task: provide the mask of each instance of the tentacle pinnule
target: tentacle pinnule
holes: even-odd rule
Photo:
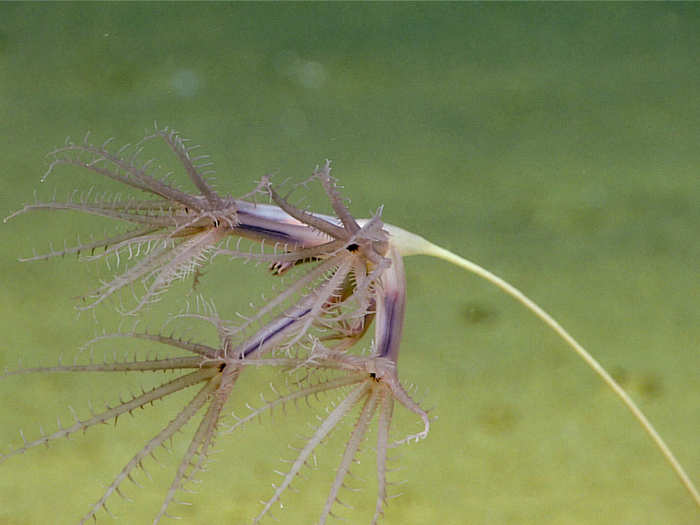
[[[216,243],[222,239],[222,233],[216,230],[205,231],[184,240],[163,239],[146,256],[124,272],[106,283],[98,289],[86,295],[94,300],[78,309],[89,309],[99,304],[123,288],[143,279],[146,286],[146,292],[139,298],[135,307],[126,313],[134,313],[141,309],[153,299],[158,293],[168,287],[172,282],[186,278],[193,273],[195,269],[205,263],[212,252]]]
[[[364,382],[354,388],[349,395],[341,402],[337,406],[319,426],[314,434],[302,449],[292,466],[280,485],[276,489],[273,495],[265,504],[263,509],[254,520],[253,523],[258,523],[268,512],[274,503],[277,502],[298,474],[313,452],[333,429],[340,423],[355,404],[367,394],[370,389],[370,385]]]
[[[28,450],[69,436],[77,432],[86,430],[91,427],[111,420],[115,420],[121,415],[131,412],[177,392],[195,385],[212,377],[216,374],[216,369],[206,368],[196,370],[172,380],[133,398],[129,401],[123,402],[113,407],[109,407],[104,411],[83,420],[76,420],[72,425],[60,428],[55,432],[41,437],[32,441],[25,441],[23,446],[8,453],[0,456],[0,463],[16,455],[22,454]]]
[[[172,503],[177,492],[183,489],[186,482],[191,481],[196,474],[201,470],[215,439],[218,426],[224,406],[229,398],[232,389],[240,373],[240,368],[231,368],[222,375],[216,389],[209,394],[211,401],[179,465],[176,473],[159,512],[152,523],[156,525],[162,517],[168,517],[168,507]]]
[[[302,292],[325,274],[335,268],[339,262],[338,258],[332,257],[313,268],[297,279],[289,286],[264,305],[257,309],[256,313],[247,319],[244,323],[229,331],[229,335],[233,335],[241,332],[253,324],[259,322],[266,316],[293,298],[297,294]]]
[[[234,414],[235,423],[222,433],[227,434],[231,433],[249,422],[259,418],[266,412],[271,412],[278,407],[284,409],[285,406],[298,400],[307,398],[314,397],[321,393],[344,388],[362,381],[362,377],[347,375],[341,376],[316,382],[302,387],[283,395],[278,395],[274,400],[267,402],[262,406],[256,409],[251,410],[249,414],[243,417],[236,417]],[[289,361],[281,365],[286,366],[299,363],[293,363]]]
[[[319,245],[306,248],[292,249],[285,249],[281,252],[266,252],[261,250],[256,254],[252,250],[244,251],[238,249],[234,250],[223,248],[216,251],[215,256],[222,255],[239,259],[270,263],[270,268],[273,274],[280,275],[290,268],[298,264],[302,264],[326,259],[336,253],[346,244],[342,241],[332,241]]]
[[[315,170],[314,175],[320,179],[321,183],[331,202],[333,209],[347,231],[351,234],[357,233],[360,227],[343,202],[343,200],[336,188],[336,181],[330,175],[330,161],[326,159],[323,168]]]
[[[185,168],[189,177],[202,194],[207,200],[211,206],[218,208],[222,206],[224,201],[205,180],[206,173],[201,172],[201,169],[209,166],[210,164],[195,166],[194,162],[208,157],[206,156],[201,156],[194,158],[190,155],[191,151],[198,146],[193,146],[187,147],[183,138],[174,130],[166,128],[165,129],[157,130],[157,134],[163,139],[177,156],[180,161]]]
[[[420,417],[424,425],[423,430],[417,433],[411,434],[400,440],[395,442],[392,446],[396,446],[412,442],[417,442],[427,437],[430,429],[430,417],[427,411],[421,408],[419,404],[414,401],[408,394],[398,380],[398,376],[387,381],[390,387],[393,398],[400,403],[407,409]]]
[[[321,232],[325,233],[333,238],[346,240],[352,235],[343,228],[319,216],[298,208],[289,203],[287,199],[279,195],[272,185],[268,178],[264,176],[263,182],[269,193],[272,199],[282,210],[295,219]]]
[[[75,254],[79,256],[84,253],[90,254],[84,257],[89,260],[106,257],[106,256],[117,252],[123,248],[136,246],[137,251],[144,244],[153,242],[163,239],[161,235],[153,235],[157,230],[153,228],[144,228],[130,231],[123,234],[116,235],[85,243],[80,243],[70,247],[66,246],[61,250],[52,250],[47,253],[39,254],[28,257],[23,257],[19,258],[19,262],[26,262],[44,260]],[[104,249],[103,253],[95,254],[97,249]]]
[[[149,371],[156,372],[203,368],[215,366],[213,361],[203,362],[200,356],[184,356],[159,359],[138,359],[123,361],[83,364],[23,368],[8,371],[0,375],[0,378],[21,375],[40,373],[58,373],[107,372],[145,372]]]
[[[116,219],[135,224],[148,225],[158,228],[162,228],[172,225],[177,214],[177,208],[164,209],[163,202],[158,209],[146,210],[144,206],[149,205],[151,201],[142,201],[130,200],[119,204],[96,202],[39,202],[27,205],[5,218],[5,222],[21,214],[41,210],[77,211],[82,213]]]
[[[216,375],[211,377],[195,396],[177,415],[174,419],[155,436],[140,450],[132,458],[115,478],[102,495],[80,522],[81,525],[92,519],[100,508],[107,509],[106,503],[110,496],[116,492],[123,481],[130,477],[132,471],[141,465],[143,460],[169,439],[193,417],[207,402],[214,391],[220,383],[220,377]]]
[[[387,497],[387,466],[389,443],[389,434],[393,412],[394,401],[391,395],[387,391],[380,392],[381,397],[378,420],[377,443],[377,496],[374,514],[371,525],[376,525],[381,516],[383,515]]]
[[[88,141],[89,134],[82,143],[76,143],[68,140],[64,146],[53,150],[50,154],[52,160],[42,180],[46,180],[59,165],[71,165],[81,167],[97,174],[102,175],[142,191],[156,195],[170,201],[174,201],[193,209],[200,209],[201,203],[199,199],[179,190],[149,174],[149,168],[153,161],[149,160],[138,164],[137,159],[142,150],[141,145],[158,135],[148,135],[133,149],[129,143],[114,153],[107,148],[109,140],[99,146],[95,146]],[[128,156],[124,153],[131,150]]]
[[[331,515],[332,508],[338,499],[339,492],[348,473],[352,462],[356,455],[377,408],[379,394],[376,390],[371,388],[359,415],[347,444],[340,463],[328,497],[320,518],[319,525],[324,525],[329,515]]]

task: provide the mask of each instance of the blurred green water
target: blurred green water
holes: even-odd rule
[[[254,5],[222,4],[3,4],[0,8],[0,101],[2,169],[0,208],[3,215],[30,199],[35,187],[42,197],[92,183],[86,175],[64,169],[53,183],[38,184],[46,165],[42,155],[69,135],[137,140],[154,121],[176,127],[205,145],[218,167],[218,188],[240,195],[264,172],[300,179],[321,159],[331,158],[358,215],[367,215],[383,203],[387,221],[417,232],[485,265],[515,283],[552,312],[625,383],[697,481],[700,476],[700,374],[698,309],[700,110],[699,8],[691,4],[656,5],[316,4]],[[438,261],[408,260],[409,306],[401,363],[402,377],[418,385],[418,398],[438,416],[428,441],[401,451],[401,498],[390,502],[385,523],[697,524],[698,510],[629,415],[591,373],[526,312],[484,284]],[[36,215],[2,225],[0,254],[1,366],[54,362],[61,353],[68,356],[95,332],[89,315],[76,320],[71,298],[89,289],[101,270],[70,260],[20,265],[15,257],[102,226],[85,217]],[[175,412],[178,399],[139,417],[9,461],[0,467],[0,524],[75,523],[136,450]],[[291,439],[311,416],[303,411],[219,440],[220,453],[190,507],[179,511],[187,523],[244,523],[256,514]],[[19,444],[17,429],[36,437],[40,423],[50,430],[57,415],[68,418],[67,404],[85,414],[88,401],[110,402],[152,378],[34,377],[2,379],[1,450]],[[343,429],[319,459],[323,466],[284,500],[283,523],[313,523],[321,509],[341,448]],[[203,289],[215,297],[221,310],[240,308],[271,285],[254,270],[216,264]],[[148,523],[158,509],[176,460],[164,455],[164,468],[151,467],[155,482],[127,489],[135,504],[112,503],[123,523]],[[370,445],[359,469],[368,486],[349,522],[368,523],[373,505]],[[106,308],[97,315],[104,327],[119,322]],[[240,387],[253,398],[260,388],[253,379]],[[181,306],[172,293],[164,310]]]

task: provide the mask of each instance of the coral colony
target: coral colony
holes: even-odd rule
[[[108,501],[155,450],[164,445],[191,420],[199,421],[158,511],[154,509],[154,524],[167,517],[178,494],[203,467],[217,435],[232,433],[247,422],[280,406],[323,393],[338,392],[339,401],[331,403],[261,508],[253,523],[266,516],[339,423],[352,413],[354,422],[318,521],[322,525],[332,516],[349,471],[371,425],[376,424],[372,446],[376,451],[376,502],[367,512],[373,525],[382,517],[387,498],[387,459],[390,448],[427,437],[432,417],[412,399],[401,382],[397,367],[404,317],[406,290],[403,256],[422,254],[442,258],[495,284],[524,305],[561,336],[621,399],[654,441],[699,506],[700,496],[677,460],[637,406],[601,366],[548,314],[508,283],[475,264],[434,245],[416,235],[382,222],[380,209],[368,220],[353,217],[338,189],[328,160],[304,184],[319,183],[333,208],[333,217],[299,208],[280,194],[268,177],[263,177],[251,193],[240,198],[222,195],[210,186],[210,161],[173,130],[156,128],[137,144],[116,149],[108,142],[94,146],[87,137],[79,143],[69,142],[51,153],[51,163],[43,181],[64,165],[79,167],[132,188],[131,196],[93,197],[90,191],[71,200],[29,204],[6,219],[34,210],[69,210],[106,217],[128,225],[122,233],[25,259],[38,260],[74,254],[88,260],[106,259],[115,274],[85,296],[79,309],[91,309],[112,298],[124,315],[141,316],[175,281],[191,278],[196,282],[202,277],[202,269],[215,257],[262,263],[273,275],[293,276],[282,291],[236,323],[220,316],[210,304],[175,316],[171,323],[194,317],[211,325],[218,333],[218,346],[136,329],[112,335],[158,342],[170,353],[157,357],[83,363],[7,371],[6,376],[38,372],[173,372],[159,386],[86,417],[30,441],[0,457],[0,463],[26,451],[117,418],[180,391],[189,390],[192,395],[176,415],[131,458],[79,523],[93,520],[101,509],[108,511]],[[225,408],[230,397],[246,395],[235,388],[241,373],[254,374],[261,366],[276,370],[280,376],[293,376],[286,387],[242,417]],[[196,191],[189,193],[178,188],[153,160],[143,159],[144,147],[152,141],[163,141],[175,154]],[[418,419],[415,434],[394,437],[391,420],[396,406],[410,412]],[[370,348],[361,339],[374,324]]]

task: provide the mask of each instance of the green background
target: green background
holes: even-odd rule
[[[31,200],[34,188],[44,198],[102,181],[65,167],[43,186],[44,154],[69,135],[135,141],[157,120],[204,144],[216,163],[219,190],[241,195],[265,172],[301,181],[319,161],[330,157],[358,216],[366,216],[383,203],[385,220],[420,234],[483,265],[517,285],[558,318],[619,379],[648,414],[697,482],[700,478],[700,320],[698,315],[700,243],[700,9],[697,5],[285,4],[2,4],[0,10],[0,212],[5,215]],[[427,441],[399,450],[401,470],[391,475],[403,496],[389,503],[385,524],[697,524],[699,511],[641,429],[592,372],[530,314],[490,286],[437,260],[407,259],[409,301],[399,369],[405,382],[417,384],[416,397],[438,417]],[[20,265],[15,258],[110,225],[82,215],[36,213],[0,226],[0,366],[54,364],[61,353],[68,359],[95,332],[119,323],[110,306],[97,310],[98,328],[89,313],[77,319],[72,298],[90,289],[105,267],[70,259]],[[185,396],[125,419],[0,464],[0,524],[76,523],[134,452],[170,419]],[[256,515],[296,434],[307,432],[314,411],[303,409],[219,439],[217,456],[190,507],[176,509],[186,523],[246,523]],[[35,376],[0,379],[0,443],[4,452],[19,444],[18,428],[30,438],[70,418],[69,404],[85,417],[89,400],[98,406],[155,381],[154,377]],[[343,427],[319,457],[320,467],[283,499],[285,509],[274,513],[284,523],[309,524],[318,518],[348,430]],[[263,270],[217,260],[201,292],[215,298],[223,316],[231,316],[273,285]],[[136,503],[111,502],[122,523],[151,523],[187,438],[180,434],[174,455],[158,454],[164,468],[148,464],[155,481],[124,488]],[[369,523],[374,505],[372,444],[368,443],[357,474],[368,489],[352,498],[356,511],[338,510],[353,523]],[[256,400],[261,386],[252,380],[239,386],[239,400]],[[175,312],[183,303],[173,290],[159,308]],[[128,341],[104,345],[107,352],[131,352]],[[399,427],[413,431],[417,424],[398,410]]]

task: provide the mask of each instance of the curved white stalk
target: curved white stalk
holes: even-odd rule
[[[428,241],[424,238],[395,226],[385,224],[385,228],[391,235],[391,242],[402,256],[415,255],[424,255],[436,257],[447,261],[480,277],[493,284],[521,303],[561,337],[614,392],[638,421],[671,466],[696,503],[700,508],[700,493],[671,450],[642,411],[626,392],[588,351],[579,343],[549,314],[514,286],[482,267]]]

